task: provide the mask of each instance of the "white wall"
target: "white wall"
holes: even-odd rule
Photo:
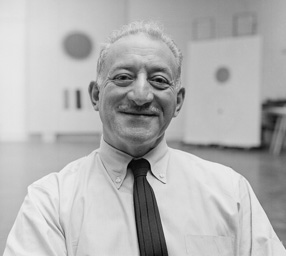
[[[263,65],[262,90],[263,95],[262,96],[264,99],[269,98],[286,98],[286,14],[285,16],[286,8],[286,0],[272,0],[270,1],[262,1],[261,16],[260,20],[261,33],[264,39],[264,47],[263,51],[264,57]]]
[[[0,3],[0,141],[23,140],[26,138],[26,117],[25,84],[26,80],[25,73],[26,43],[25,45],[26,31],[26,2],[23,0],[1,0]]]
[[[165,24],[168,31],[173,34],[183,52],[186,52],[186,40],[192,40],[192,35],[191,31],[192,25],[192,21],[196,18],[213,17],[216,22],[216,29],[215,33],[218,38],[232,36],[232,19],[234,14],[246,12],[247,13],[251,12],[256,14],[258,19],[257,30],[263,39],[263,66],[261,90],[261,101],[270,98],[274,99],[279,98],[286,97],[286,28],[286,17],[285,13],[286,7],[286,0],[280,0],[265,1],[257,0],[179,0],[175,1],[171,0],[147,0],[143,1],[139,0],[134,0],[130,2],[130,9],[129,16],[130,20],[143,19],[155,19],[160,20]]]
[[[187,45],[189,41],[193,40],[192,29],[193,21],[197,18],[205,18],[210,17],[215,20],[215,29],[214,33],[216,38],[231,37],[233,34],[233,15],[239,13],[252,11],[259,14],[260,8],[260,0],[248,0],[250,1],[243,0],[239,1],[235,0],[164,0],[147,0],[143,1],[139,0],[130,1],[129,20],[135,20],[140,19],[149,20],[149,19],[161,21],[164,25],[167,32],[171,34],[177,44],[182,51],[184,56],[187,56]],[[184,119],[187,118],[187,110],[185,106],[179,116],[171,124],[167,132],[167,138],[172,139],[181,139],[184,123]],[[186,94],[193,92],[189,91],[186,77],[187,75],[187,65],[186,60],[183,63],[183,84],[186,88]]]
[[[28,57],[26,62],[28,69],[27,75],[28,101],[28,132],[42,134],[46,140],[53,140],[57,134],[74,134],[101,133],[101,123],[98,112],[95,112],[90,101],[87,88],[90,82],[96,78],[96,65],[100,47],[100,43],[102,43],[114,27],[123,25],[126,21],[125,16],[125,0],[63,0],[59,1],[43,0],[29,0],[27,5],[28,9],[28,31],[27,35],[28,43]],[[75,31],[83,33],[89,37],[93,46],[91,53],[85,59],[75,59],[68,55],[64,49],[63,44],[64,38]],[[78,89],[81,93],[81,107],[77,109],[76,105],[75,94]],[[69,91],[69,107],[65,107],[64,102],[64,92]],[[40,10],[45,10],[43,14]]]
[[[125,0],[126,5],[125,16],[127,21],[142,19],[153,19],[161,21],[165,26],[167,31],[172,35],[186,56],[187,41],[192,40],[192,23],[195,18],[213,17],[216,23],[215,36],[219,38],[232,36],[232,20],[234,14],[244,12],[253,12],[257,14],[258,20],[258,32],[263,38],[263,66],[261,90],[261,99],[286,97],[286,40],[286,17],[285,13],[286,7],[286,0],[280,0],[265,1],[257,0],[143,0]],[[26,94],[28,86],[26,64],[29,56],[26,51],[27,47],[26,41],[27,31],[27,12],[28,6],[26,0],[0,0],[0,54],[1,58],[0,67],[0,140],[21,140],[25,138],[27,133],[27,117],[29,113],[27,109]],[[183,124],[187,109],[183,108],[182,112],[171,125],[168,134],[169,138],[180,138]],[[186,82],[186,61],[183,70],[183,82],[187,89],[187,93],[191,93]],[[107,15],[106,19],[113,19]],[[40,1],[49,2],[49,0],[42,0]],[[106,24],[103,20],[102,27]],[[61,2],[54,0],[54,3]]]

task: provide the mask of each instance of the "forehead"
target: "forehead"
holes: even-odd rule
[[[105,62],[105,68],[109,69],[109,71],[114,67],[122,64],[123,65],[129,63],[135,65],[138,63],[142,64],[142,63],[146,66],[154,64],[155,65],[170,69],[172,73],[175,73],[177,69],[176,61],[175,57],[172,52],[166,44],[162,41],[158,39],[152,38],[147,35],[143,33],[138,34],[125,36],[112,44],[107,54]]]

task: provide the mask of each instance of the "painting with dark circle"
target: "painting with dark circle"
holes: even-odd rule
[[[69,56],[75,59],[81,60],[87,58],[91,53],[93,48],[93,44],[91,38],[87,35],[82,32],[75,32],[71,33],[65,37],[63,43],[64,49],[68,56]]]
[[[228,68],[226,67],[221,67],[217,69],[215,76],[216,76],[216,80],[221,83],[224,83],[228,81],[230,77],[230,72]]]

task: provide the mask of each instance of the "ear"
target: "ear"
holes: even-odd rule
[[[182,89],[181,87],[177,93],[177,103],[176,108],[174,113],[174,117],[176,117],[179,113],[183,105],[184,100],[185,96],[185,88],[182,87]]]
[[[91,81],[89,85],[88,91],[89,91],[90,98],[94,109],[97,111],[99,110],[99,88],[97,83],[93,81]]]

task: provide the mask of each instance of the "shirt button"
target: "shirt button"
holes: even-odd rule
[[[162,180],[165,176],[163,173],[160,173],[159,176]]]
[[[115,181],[116,183],[120,183],[121,182],[121,178],[119,177],[117,177]]]

